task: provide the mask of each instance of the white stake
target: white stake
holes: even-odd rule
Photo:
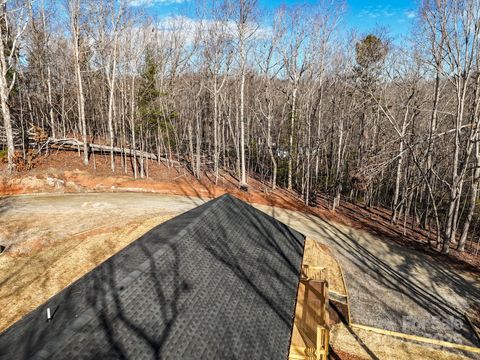
[[[51,314],[49,306],[47,309],[47,321],[50,321],[51,319]]]

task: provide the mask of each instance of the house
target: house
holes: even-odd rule
[[[292,335],[297,297],[300,282],[305,236],[251,206],[229,195],[224,195],[156,227],[88,273],[12,326],[0,335],[0,359],[153,359],[287,359]]]

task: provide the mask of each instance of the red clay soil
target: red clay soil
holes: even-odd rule
[[[47,156],[40,156],[35,159],[35,167],[31,170],[19,172],[12,175],[5,175],[6,164],[0,164],[0,196],[44,192],[110,192],[133,191],[151,192],[163,194],[193,196],[204,198],[213,198],[228,192],[248,202],[272,206],[314,214],[325,220],[333,221],[359,229],[363,229],[369,232],[407,246],[441,257],[462,269],[480,272],[480,257],[472,254],[458,252],[453,249],[448,257],[432,249],[428,249],[428,232],[416,227],[407,226],[405,233],[402,225],[391,225],[388,210],[374,207],[368,209],[343,200],[335,212],[330,211],[325,200],[320,198],[316,207],[306,207],[296,193],[281,189],[271,190],[268,185],[253,178],[249,178],[249,192],[239,190],[237,178],[223,171],[215,186],[213,172],[203,172],[201,179],[197,179],[183,167],[166,166],[166,164],[148,161],[148,178],[134,180],[130,161],[127,162],[127,169],[123,168],[120,157],[116,157],[116,172],[113,176],[110,167],[110,156],[104,155],[90,156],[90,166],[83,165],[82,158],[75,152],[54,150]],[[430,238],[435,239],[433,233]]]
[[[336,215],[327,211],[306,207],[295,193],[282,189],[271,190],[268,185],[249,177],[249,192],[241,191],[238,186],[238,180],[230,174],[222,172],[215,186],[213,172],[204,172],[201,179],[196,179],[192,174],[182,167],[168,166],[164,163],[149,161],[148,170],[148,178],[133,180],[133,172],[130,163],[125,171],[119,158],[116,158],[116,172],[113,176],[110,167],[110,157],[97,155],[90,158],[90,165],[84,166],[81,158],[76,152],[56,151],[47,157],[43,156],[36,158],[34,169],[19,172],[6,176],[6,165],[0,163],[0,196],[50,192],[72,193],[79,192],[113,192],[130,191],[151,192],[163,194],[193,196],[204,198],[214,198],[228,192],[248,202],[314,213],[326,219],[334,220]],[[54,186],[54,181],[56,186],[60,181],[61,187]]]

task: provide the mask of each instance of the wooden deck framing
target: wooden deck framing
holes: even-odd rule
[[[328,360],[329,340],[330,332],[328,310],[328,283],[325,278],[325,269],[321,264],[314,260],[310,263],[304,263],[302,266],[302,275],[297,294],[297,301],[295,313],[294,329],[293,330],[289,356],[289,359]],[[314,246],[310,251],[317,251]]]

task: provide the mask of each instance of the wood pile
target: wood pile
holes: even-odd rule
[[[28,131],[28,139],[36,143],[42,143],[48,141],[48,134],[46,130],[38,126],[33,125]]]

